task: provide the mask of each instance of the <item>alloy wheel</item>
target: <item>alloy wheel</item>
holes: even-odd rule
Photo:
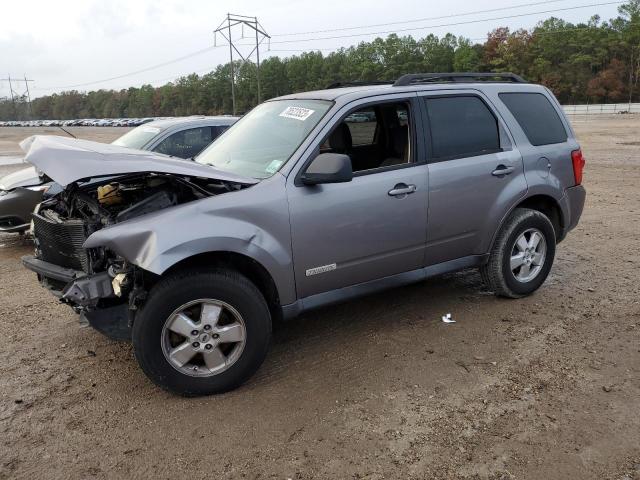
[[[219,374],[229,368],[239,359],[246,344],[246,329],[244,320],[238,311],[230,305],[222,301],[213,299],[200,299],[185,304],[177,308],[166,320],[162,330],[161,339],[162,351],[168,362],[177,370],[189,376],[208,377]]]
[[[512,248],[510,260],[510,269],[516,280],[523,283],[529,282],[535,278],[543,268],[546,256],[547,247],[545,238],[541,231],[535,228],[531,228],[526,230],[518,236]]]

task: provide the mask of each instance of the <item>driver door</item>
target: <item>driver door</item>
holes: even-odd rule
[[[291,176],[287,188],[290,212],[294,266],[298,299],[420,268],[424,265],[426,237],[428,186],[428,171],[415,135],[418,118],[413,97],[393,101],[405,105],[409,115],[408,142],[412,152],[400,163],[386,166],[370,168],[373,164],[382,164],[380,154],[391,155],[386,149],[391,141],[382,133],[376,135],[379,143],[371,146],[352,146],[351,152],[360,150],[360,164],[368,166],[363,170],[354,169],[354,177],[351,182],[306,186],[292,181]],[[344,119],[355,112],[351,108],[333,126],[333,131],[344,128]],[[388,120],[379,119],[377,129],[392,129]],[[318,146],[326,144],[326,136]],[[360,108],[376,106],[369,103]],[[342,139],[338,144],[350,144]]]

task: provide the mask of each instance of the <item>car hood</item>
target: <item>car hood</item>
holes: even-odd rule
[[[30,167],[17,171],[0,178],[0,190],[11,190],[15,188],[29,186],[37,185],[41,182],[34,167]]]
[[[32,136],[19,143],[25,154],[25,161],[30,163],[60,185],[66,186],[73,182],[90,178],[135,173],[162,173],[207,178],[244,184],[256,184],[258,180],[251,178],[227,173],[209,166],[170,157],[156,153],[85,140],[56,136]]]

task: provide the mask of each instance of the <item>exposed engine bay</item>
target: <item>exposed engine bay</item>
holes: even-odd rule
[[[61,222],[73,219],[82,219],[85,223],[88,235],[101,228],[162,209],[241,188],[240,186],[206,179],[191,179],[165,174],[147,174],[130,175],[125,177],[86,184],[76,183],[70,185],[61,193],[41,204],[38,213],[55,222]]]
[[[41,203],[33,216],[33,232],[36,248],[36,257],[23,258],[23,263],[29,268],[38,272],[41,282],[77,311],[89,315],[94,311],[120,306],[134,311],[146,294],[149,273],[143,271],[105,248],[83,248],[84,241],[93,233],[103,228],[163,209],[228,192],[239,190],[247,185],[211,179],[186,177],[160,173],[139,173],[105,179],[72,183],[59,193]],[[110,312],[111,317],[117,313]]]

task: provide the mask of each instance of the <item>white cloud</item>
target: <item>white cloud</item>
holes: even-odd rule
[[[19,76],[25,73],[36,80],[34,93],[43,94],[52,91],[44,88],[78,84],[116,76],[161,63],[213,45],[213,30],[228,12],[258,16],[265,28],[272,34],[345,27],[451,14],[521,4],[527,1],[479,0],[472,3],[462,0],[435,3],[422,0],[387,1],[353,0],[296,1],[290,0],[241,0],[225,2],[217,0],[63,0],[24,0],[3,3],[0,19],[0,72]],[[93,86],[89,88],[113,88],[150,83],[187,73],[212,69],[229,58],[226,48],[219,49],[149,72]],[[423,36],[430,32],[441,35],[449,31],[471,37],[482,37],[492,28],[506,24],[513,27],[529,27],[549,14],[523,18],[408,32],[416,36]],[[295,50],[347,46],[373,37],[361,37],[278,44],[274,42],[302,37],[273,38],[272,50]],[[605,19],[615,15],[616,5],[555,14],[571,21],[585,20],[597,12]],[[449,20],[453,21],[564,7],[576,4],[567,0],[542,6]],[[317,33],[311,37],[331,36]],[[266,47],[261,51],[267,56]]]

